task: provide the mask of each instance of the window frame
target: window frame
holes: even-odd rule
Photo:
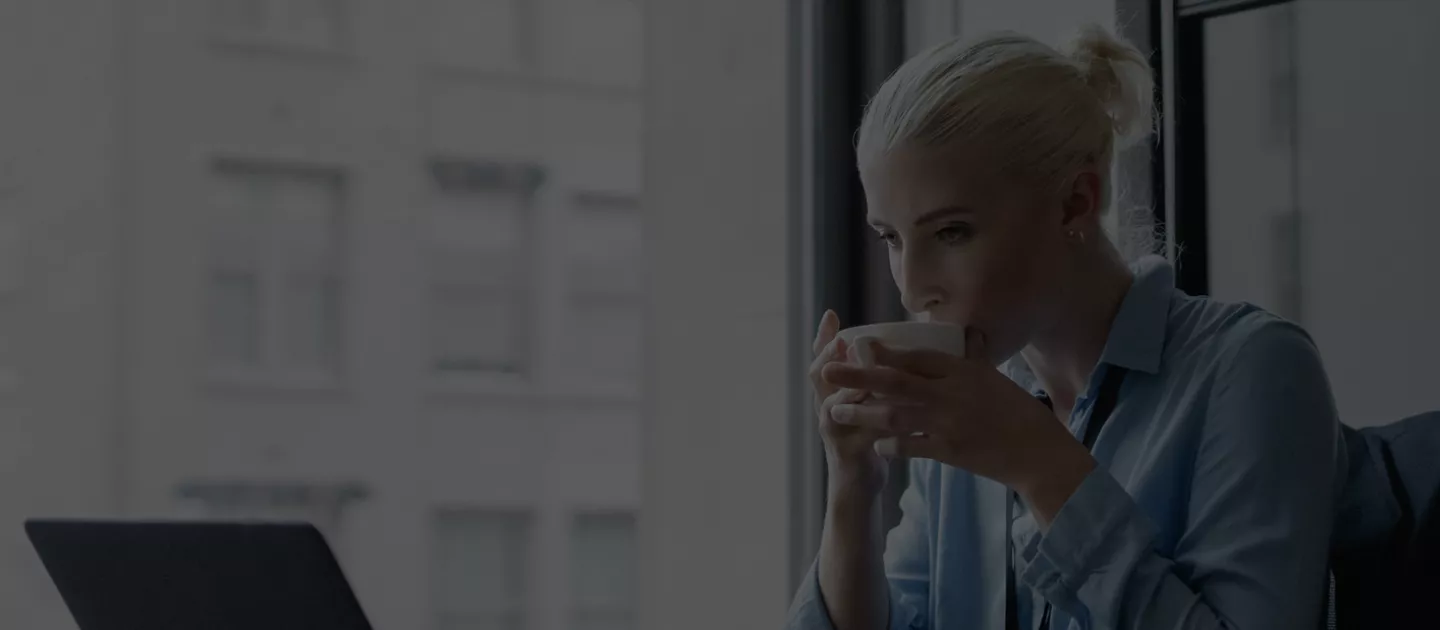
[[[268,24],[271,19],[262,21],[262,26],[252,30],[235,28],[225,23],[222,5],[228,2],[253,2],[263,4],[262,10],[268,14],[274,10],[274,6],[293,2],[296,0],[207,0],[204,6],[210,41],[215,44],[278,51],[346,56],[351,54],[355,35],[353,11],[355,0],[307,0],[334,6],[330,8],[334,13],[330,41],[318,41],[277,32],[277,27]]]
[[[566,208],[567,225],[569,219],[590,215],[599,216],[609,215],[633,220],[636,228],[642,231],[640,242],[641,251],[635,253],[632,262],[637,266],[636,271],[642,281],[637,286],[625,288],[599,287],[580,282],[581,274],[577,273],[577,267],[583,267],[585,261],[571,254],[569,238],[573,235],[568,232],[564,235],[566,256],[565,263],[566,289],[571,299],[584,301],[597,300],[609,301],[622,299],[637,300],[643,299],[643,282],[644,268],[643,215],[638,194],[623,192],[592,189],[580,189],[569,192]]]
[[[534,385],[540,377],[536,368],[541,364],[539,334],[534,315],[540,312],[537,293],[540,243],[546,239],[542,189],[550,178],[546,169],[535,161],[501,159],[476,155],[434,153],[425,160],[426,201],[425,234],[421,242],[423,276],[425,280],[425,316],[432,326],[437,324],[438,293],[509,293],[516,329],[512,337],[514,362],[479,360],[476,365],[498,365],[500,369],[447,370],[439,367],[442,354],[432,338],[427,344],[424,371],[432,381],[463,388],[474,384],[501,381]],[[433,266],[439,248],[429,238],[430,222],[434,220],[434,203],[448,194],[493,193],[516,194],[519,201],[521,244],[505,256],[514,255],[515,270],[504,287],[478,281],[464,287],[452,286],[438,282],[438,272]],[[461,184],[448,193],[443,174],[436,170],[447,168],[471,170],[470,176],[482,181]],[[489,256],[493,252],[474,252],[481,256]]]
[[[644,281],[644,218],[639,195],[628,191],[606,190],[591,188],[573,188],[567,191],[563,212],[565,225],[575,225],[574,219],[587,213],[618,216],[623,220],[633,220],[635,228],[641,231],[640,252],[632,252],[638,283],[633,286],[599,286],[586,282],[582,270],[587,267],[585,258],[574,255],[571,246],[572,232],[556,236],[563,240],[564,310],[572,321],[567,330],[582,330],[583,324],[572,320],[583,317],[591,309],[624,310],[632,314],[641,327],[640,335],[643,339],[643,321],[645,304]],[[576,371],[563,375],[566,390],[582,396],[598,396],[615,399],[636,399],[643,388],[643,365],[638,365],[632,382],[604,381],[595,379],[592,374]],[[642,361],[643,348],[636,348],[637,361]]]
[[[443,628],[446,620],[464,622],[473,620],[510,619],[515,621],[515,627],[525,628],[533,616],[529,600],[532,593],[538,546],[543,535],[540,515],[531,507],[508,508],[501,506],[470,507],[447,505],[437,505],[429,511],[429,532],[427,586],[427,599],[432,627]],[[509,520],[519,525],[520,541],[508,541],[521,547],[522,561],[518,563],[519,575],[514,576],[519,595],[511,600],[504,610],[455,614],[445,610],[440,595],[439,571],[442,551],[440,537],[441,523],[448,518],[461,518],[492,517]]]
[[[1157,220],[1165,221],[1167,255],[1175,263],[1178,287],[1191,295],[1207,295],[1209,291],[1208,191],[1204,27],[1209,19],[1290,3],[1295,0],[1152,0],[1151,9],[1154,19],[1152,31],[1161,51],[1155,70],[1161,81],[1162,138],[1155,152],[1155,162],[1164,166],[1156,185],[1164,191],[1164,205],[1156,210]]]
[[[791,308],[793,419],[790,429],[790,493],[801,500],[793,502],[790,533],[790,586],[796,589],[818,551],[825,506],[826,467],[813,420],[815,412],[803,375],[810,360],[808,339],[813,338],[815,322],[826,309],[834,309],[846,327],[907,317],[889,273],[888,254],[880,243],[866,234],[864,197],[853,149],[853,137],[869,95],[906,58],[906,3],[883,0],[838,0],[821,11],[805,2],[792,0],[791,87],[791,207],[796,209],[790,225],[802,243],[792,243],[791,283],[808,289]],[[887,527],[898,523],[898,498],[909,481],[905,461],[894,460],[882,499]]]
[[[222,155],[209,160],[204,173],[208,191],[213,191],[227,176],[268,177],[322,180],[333,192],[334,214],[332,218],[333,258],[330,279],[337,284],[334,357],[328,357],[329,366],[301,367],[292,364],[285,358],[287,310],[289,306],[288,287],[297,271],[289,266],[277,243],[277,220],[270,208],[262,219],[254,269],[240,270],[226,268],[210,251],[211,241],[208,232],[204,237],[206,255],[199,266],[201,311],[206,339],[204,346],[204,370],[212,384],[326,390],[339,388],[346,379],[351,345],[351,299],[355,279],[351,267],[355,221],[351,200],[353,180],[348,168],[343,165],[248,156]],[[215,275],[238,271],[254,273],[257,281],[258,357],[254,365],[217,363],[211,343],[211,292]],[[208,214],[214,210],[213,199],[207,193],[204,210]]]
[[[604,509],[602,510],[580,510],[572,512],[568,521],[568,532],[567,545],[570,551],[566,564],[569,579],[567,617],[573,627],[576,616],[583,614],[593,614],[622,616],[634,622],[638,622],[641,607],[639,599],[640,586],[638,574],[640,568],[639,513],[633,510],[619,509]],[[577,566],[575,562],[575,547],[581,522],[584,518],[610,518],[613,517],[628,517],[634,544],[634,561],[633,566],[635,582],[632,586],[632,600],[627,607],[594,607],[582,606],[575,591],[575,583],[577,572]]]

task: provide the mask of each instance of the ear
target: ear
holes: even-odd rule
[[[1063,226],[1067,229],[1078,229],[1099,223],[1100,215],[1103,210],[1101,206],[1103,183],[1098,173],[1091,169],[1085,169],[1076,174],[1062,200],[1062,214]]]

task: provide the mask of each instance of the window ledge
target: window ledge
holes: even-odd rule
[[[212,369],[208,375],[208,385],[215,390],[241,392],[266,392],[312,394],[339,394],[345,390],[345,383],[337,374],[321,371],[277,371],[257,369]]]

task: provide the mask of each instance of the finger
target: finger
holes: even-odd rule
[[[823,366],[821,375],[824,381],[834,386],[864,390],[876,393],[902,397],[920,398],[929,393],[928,387],[930,380],[889,367],[880,366],[867,368],[846,363],[830,363]]]
[[[940,442],[927,435],[919,436],[908,436],[889,436],[877,439],[874,445],[875,452],[880,456],[891,459],[902,458],[916,458],[938,460],[942,457]]]
[[[988,341],[987,335],[977,327],[970,326],[966,328],[965,354],[966,358],[973,359],[988,360],[989,356]]]
[[[838,317],[833,310],[827,309],[823,315],[817,328],[817,332],[812,344],[812,353],[818,355],[833,339],[839,328],[839,322]]]
[[[831,411],[836,405],[855,404],[862,402],[871,395],[866,391],[844,388],[836,391],[823,399],[818,406],[819,415],[822,425],[828,420],[833,422]]]
[[[872,347],[876,364],[893,368],[928,378],[942,378],[952,373],[956,368],[956,356],[936,350],[922,349],[889,348],[877,342]]]
[[[912,404],[871,402],[860,404],[848,402],[833,405],[830,410],[830,418],[838,424],[869,429],[882,432],[906,435],[915,433],[930,432],[936,429],[935,423],[922,406]]]
[[[825,348],[813,359],[809,369],[809,374],[813,382],[821,382],[821,370],[826,364],[837,361],[843,361],[847,351],[847,346],[843,339],[837,336],[833,338]]]
[[[868,391],[846,388],[842,388],[827,396],[822,403],[822,405],[828,416],[830,409],[838,405],[853,404],[861,402],[869,396]]]

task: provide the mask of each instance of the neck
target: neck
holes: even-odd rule
[[[1057,321],[1036,335],[1021,353],[1029,367],[1058,409],[1072,410],[1075,401],[1085,388],[1106,344],[1112,323],[1133,281],[1133,275],[1117,251],[1106,243],[1076,263],[1074,274],[1055,312],[1061,314]]]

